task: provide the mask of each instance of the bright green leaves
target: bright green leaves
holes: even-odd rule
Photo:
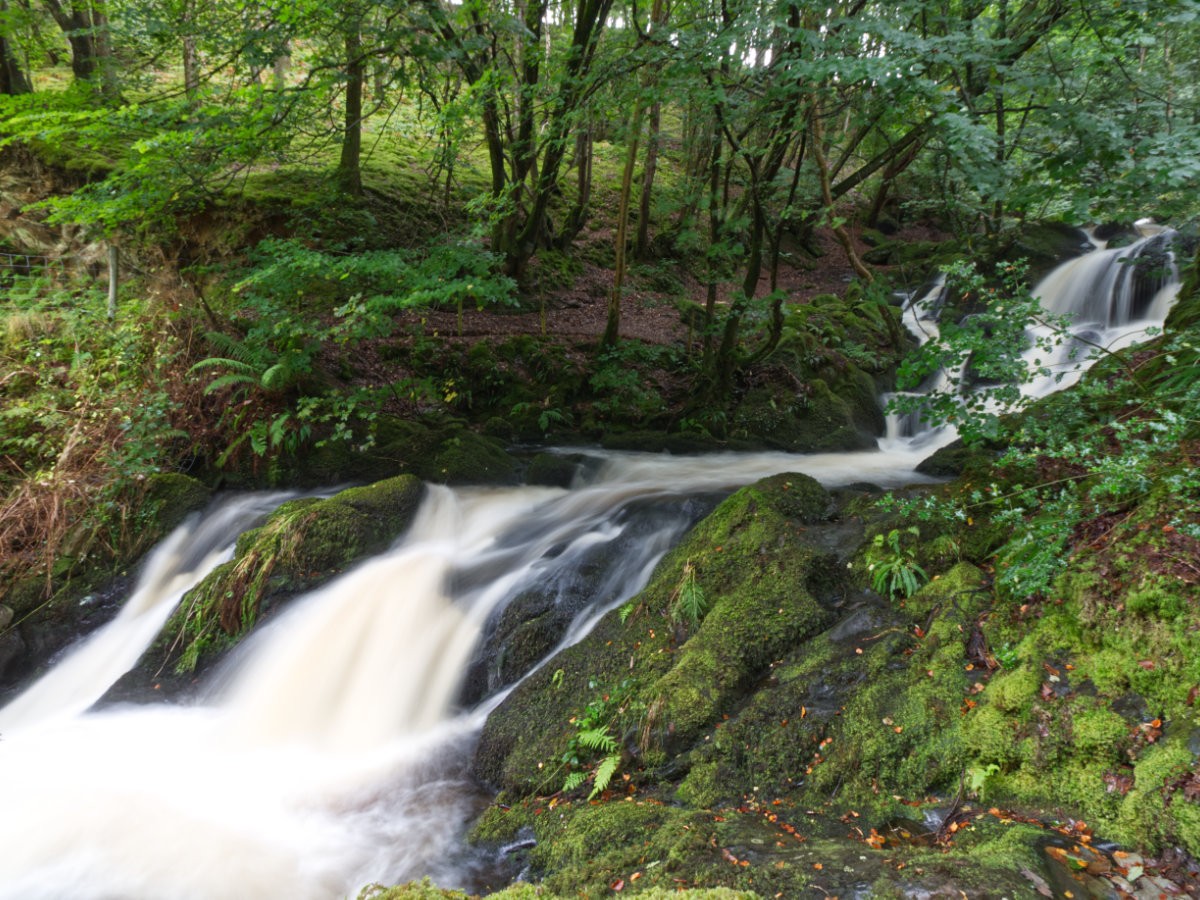
[[[947,283],[969,313],[955,322],[943,323],[939,337],[926,343],[901,364],[898,379],[900,390],[913,390],[933,375],[944,375],[939,387],[927,394],[901,394],[890,400],[889,410],[905,413],[919,412],[924,422],[933,426],[953,425],[967,444],[996,436],[999,416],[1022,407],[1029,400],[1020,392],[1023,385],[1048,373],[1036,364],[1031,368],[1025,355],[1032,345],[1047,354],[1066,338],[1066,321],[1048,315],[1026,286],[1024,264],[1003,263],[993,279],[986,278],[972,264],[960,262],[946,268]],[[1042,327],[1034,336],[1029,330],[1034,324]]]
[[[696,568],[689,558],[685,563],[680,580],[670,597],[670,616],[674,621],[687,624],[694,628],[698,625],[710,608],[711,602],[698,582],[696,576]]]
[[[560,761],[568,771],[561,788],[564,793],[574,790],[591,778],[593,786],[588,798],[593,799],[607,790],[623,759],[623,751],[614,730],[618,728],[623,717],[629,710],[634,692],[634,682],[630,679],[624,679],[615,691],[602,694],[590,701],[581,714],[572,717],[571,722],[576,730],[569,740]],[[589,687],[596,688],[595,682],[589,682]],[[595,760],[596,755],[602,755],[599,761]]]
[[[916,552],[913,544],[920,536],[919,528],[913,526],[903,529],[892,529],[886,533],[877,534],[864,555],[874,591],[890,598],[906,598],[912,596],[928,580],[928,576],[916,560]]]

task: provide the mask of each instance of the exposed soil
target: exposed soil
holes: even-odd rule
[[[585,261],[581,272],[569,287],[546,292],[543,312],[524,312],[464,310],[462,337],[469,340],[487,337],[545,333],[570,344],[589,344],[599,339],[605,330],[613,280],[613,270]],[[793,251],[790,264],[781,264],[776,287],[787,292],[792,303],[803,302],[819,294],[842,294],[855,275],[844,251],[831,232],[823,230],[815,233],[816,259]],[[620,337],[658,344],[686,341],[688,330],[670,294],[655,290],[633,271],[627,279],[621,314]],[[398,319],[402,326],[422,323],[428,334],[445,336],[458,334],[457,314],[451,310],[428,310],[406,314]],[[676,273],[691,301],[704,303],[705,286],[696,273],[685,270],[681,262]],[[898,241],[942,240],[948,236],[927,225],[913,225],[892,237]],[[605,235],[596,232],[581,239],[581,245],[603,242]],[[759,283],[758,296],[765,296],[772,288],[765,273]],[[871,248],[855,230],[852,234],[860,254]],[[724,285],[717,301],[726,302],[731,288]],[[890,269],[878,266],[872,268],[883,275]]]

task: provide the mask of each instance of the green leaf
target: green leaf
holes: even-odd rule
[[[587,799],[593,799],[607,789],[620,764],[621,756],[613,754],[604,758],[597,769],[592,791]]]

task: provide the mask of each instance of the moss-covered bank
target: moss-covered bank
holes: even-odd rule
[[[126,680],[126,688],[163,670],[188,675],[209,664],[232,646],[262,618],[294,596],[325,583],[356,562],[385,549],[408,527],[424,493],[424,484],[412,475],[400,475],[371,485],[344,490],[327,499],[303,498],[282,503],[262,525],[239,536],[233,559],[215,568],[199,585],[186,594],[142,666]]]

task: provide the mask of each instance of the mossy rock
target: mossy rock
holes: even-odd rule
[[[858,426],[859,415],[852,404],[833,392],[824,380],[817,378],[805,385],[803,394],[783,384],[772,384],[754,388],[746,393],[731,416],[731,428],[733,436],[745,436],[762,442],[766,447],[792,452],[831,452],[875,448],[875,437]]]
[[[232,646],[263,616],[294,596],[325,583],[356,562],[384,550],[408,527],[424,493],[423,483],[409,474],[366,486],[347,489],[327,499],[306,498],[285,502],[259,527],[243,533],[237,540],[234,558],[213,570],[197,587],[187,593],[157,643],[160,653],[154,667],[165,659],[181,673],[192,672]]]
[[[1200,246],[1198,246],[1189,266],[1184,281],[1177,295],[1176,301],[1166,319],[1165,326],[1168,333],[1177,333],[1200,325]]]
[[[149,476],[146,480],[141,507],[142,518],[151,518],[154,523],[150,531],[158,536],[146,538],[149,544],[157,543],[158,539],[180,525],[187,515],[203,508],[211,499],[212,493],[209,487],[192,477],[177,473],[160,473]]]
[[[418,467],[416,472],[431,481],[449,484],[515,484],[519,482],[519,464],[499,441],[469,431],[465,430],[443,439],[429,466]]]
[[[917,270],[923,273],[932,272],[939,266],[950,261],[958,255],[959,251],[958,247],[952,243],[932,241],[883,240],[864,253],[863,261],[872,265],[893,266],[901,266]]]
[[[454,484],[514,484],[518,482],[519,462],[507,452],[505,444],[494,437],[478,434],[457,422],[416,421],[388,417],[378,422],[374,440],[369,448],[355,448],[343,441],[308,451],[297,463],[299,484],[325,485],[351,479],[377,481],[407,472],[430,482]]]
[[[992,273],[999,264],[1022,260],[1028,265],[1028,282],[1032,286],[1063,262],[1090,252],[1094,249],[1085,232],[1073,225],[1061,221],[1048,220],[1036,222],[1025,222],[1020,227],[994,237],[975,241],[973,256],[979,263],[981,272]]]
[[[477,776],[517,797],[554,788],[564,777],[556,763],[573,729],[569,721],[597,696],[620,692],[628,696],[629,718],[620,730],[641,731],[650,756],[696,739],[702,730],[734,706],[775,657],[822,628],[831,616],[814,598],[810,584],[825,586],[838,570],[832,554],[809,545],[804,538],[805,523],[818,522],[831,513],[829,495],[808,475],[776,476],[738,491],[695,527],[661,563],[647,588],[634,600],[624,623],[618,610],[606,616],[586,639],[560,653],[517,687],[486,723],[475,762]],[[679,609],[680,585],[689,579],[710,607],[698,622],[689,622]],[[635,721],[634,709],[646,709],[645,721]]]
[[[934,477],[958,477],[971,473],[985,472],[997,455],[997,451],[992,446],[966,445],[960,438],[949,444],[938,449],[919,463],[915,469],[918,473]]]
[[[525,483],[540,486],[569,488],[575,479],[580,469],[580,457],[553,453],[539,453],[530,460],[525,472]]]

